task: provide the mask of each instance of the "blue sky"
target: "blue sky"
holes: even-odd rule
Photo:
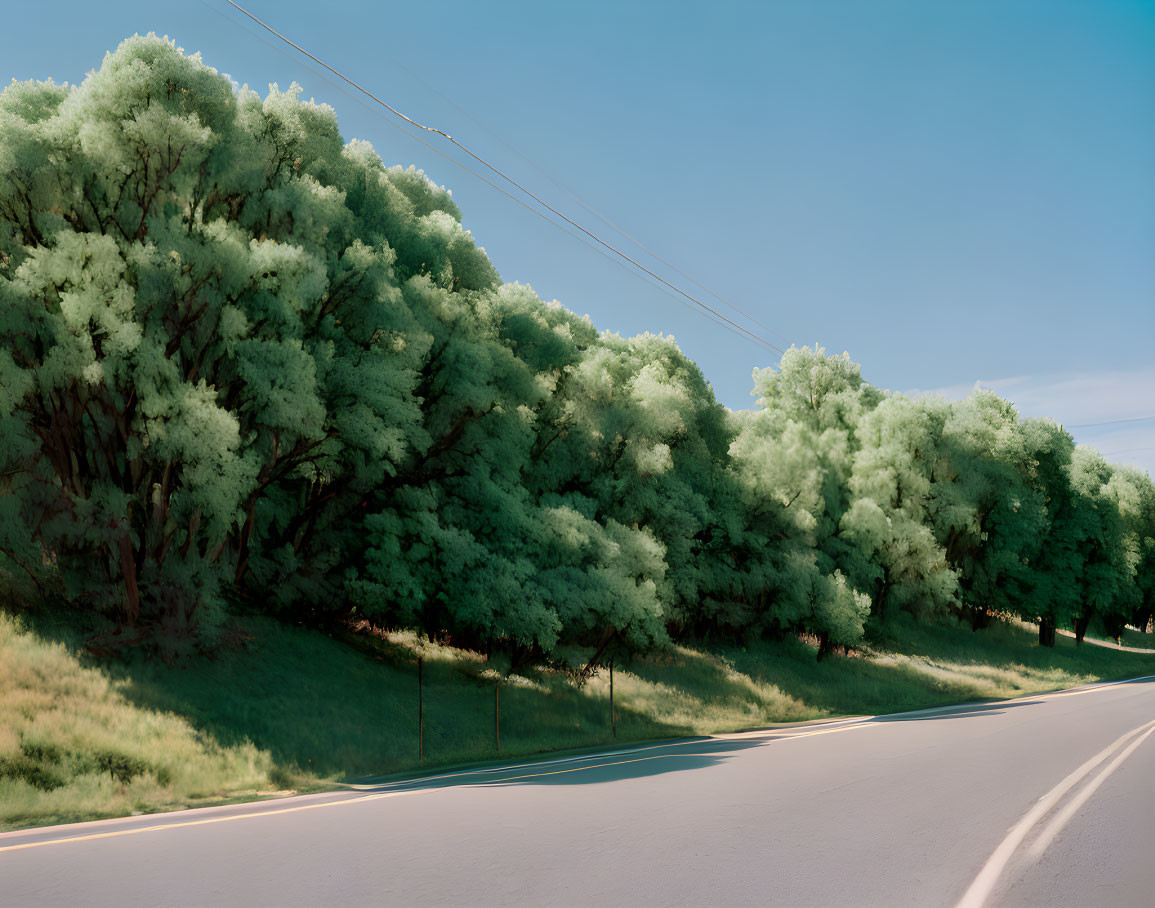
[[[979,381],[1015,401],[1025,415],[1050,415],[1071,426],[1155,415],[1155,1],[767,0],[749,3],[325,2],[249,0],[250,9],[411,116],[444,129],[609,240],[615,235],[578,198],[684,271],[793,342],[849,351],[875,385],[901,390],[930,389],[961,397]],[[718,328],[639,278],[535,217],[410,138],[392,118],[316,72],[219,0],[61,2],[8,9],[0,39],[2,76],[77,81],[126,35],[155,30],[256,90],[294,82],[337,109],[345,137],[369,139],[388,162],[415,164],[452,189],[470,228],[508,281],[518,280],[618,333],[673,333],[729,407],[750,406],[751,369],[774,363],[774,354]],[[1071,430],[1110,456],[1155,472],[1155,419]],[[662,273],[704,299],[704,292],[663,269]]]

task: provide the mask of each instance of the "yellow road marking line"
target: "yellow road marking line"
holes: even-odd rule
[[[878,727],[870,724],[868,720],[863,720],[855,724],[837,727],[838,728],[823,729],[786,736],[776,740],[791,740],[797,738],[803,738],[812,736],[828,734],[858,729],[873,727]]]
[[[221,817],[217,817],[60,838],[0,847],[0,853],[9,852],[45,846],[87,841],[197,826],[355,804],[408,794],[425,793],[447,790],[443,788],[412,788],[395,791],[378,792],[353,798]],[[739,740],[758,735],[770,736],[765,744],[871,727],[875,715],[850,720],[845,724],[791,734],[779,734],[771,730],[760,730],[708,737],[702,739],[655,744],[627,751],[633,753],[649,750],[709,743],[713,741]],[[670,754],[658,754],[636,759],[597,763],[560,770],[525,774],[520,776],[493,778],[494,782],[515,781],[530,778],[570,773],[661,758]],[[467,775],[496,774],[504,770],[500,769],[477,770],[394,783],[398,785],[417,784],[421,782]],[[1030,698],[1043,699],[1089,693],[1126,683],[1120,681],[1081,690],[1052,693]],[[527,763],[504,768],[513,769],[540,764]],[[709,754],[675,754],[672,756],[709,756]],[[597,759],[597,754],[587,758],[578,757],[574,760]],[[1146,680],[1155,676],[1145,676],[1131,681]],[[1025,700],[1009,702],[1030,702]]]
[[[665,742],[635,747],[609,754],[595,754],[565,758],[551,761],[534,761],[497,767],[458,771],[372,785],[350,785],[351,790],[380,790],[383,786],[397,787],[466,776],[495,774],[514,769],[567,762],[595,760],[601,757],[702,744],[714,741],[740,740],[755,736],[771,736],[767,743],[867,726],[875,719],[898,720],[900,716],[927,713],[942,713],[949,716],[949,710],[964,711],[975,704],[964,703],[896,713],[843,718],[831,721],[833,728],[823,727],[816,730],[790,734],[790,728],[775,729],[770,728],[707,736],[680,741]],[[1061,697],[1093,693],[1136,681],[1155,679],[1153,675],[1098,684],[1084,689],[1034,694],[1019,698],[1009,698],[979,705],[1026,704]]]
[[[630,760],[615,761],[606,763],[596,764],[538,773],[533,773],[517,776],[498,778],[491,781],[495,784],[525,779],[584,771],[601,768],[664,758],[670,756],[700,756],[695,754],[676,754],[672,755],[658,754]],[[476,787],[486,787],[484,786],[472,786]]]
[[[1134,682],[1147,681],[1155,679],[1155,675],[1098,684],[1092,687],[1075,690],[1062,691],[1040,695],[1041,697],[1050,698],[1056,698],[1074,696],[1096,692],[1109,689]]]
[[[421,788],[399,791],[383,792],[340,800],[219,817],[209,818],[53,839],[0,847],[0,853],[16,851],[46,846],[88,841],[220,823],[253,818],[301,812],[329,807],[350,805],[408,794],[427,793],[448,790],[439,788]],[[571,773],[658,759],[671,756],[693,757],[698,756],[712,756],[709,754],[655,754],[634,759],[597,763],[557,770],[492,779],[493,783],[509,782],[532,778]],[[772,739],[786,740],[866,727],[863,723],[808,732]]]
[[[213,824],[260,817],[300,812],[328,807],[341,806],[415,793],[439,791],[437,789],[419,789],[412,791],[387,792],[334,801],[240,814],[223,817],[216,817],[106,832],[67,837],[0,847],[0,853],[15,851],[38,847],[133,835],[151,832]]]

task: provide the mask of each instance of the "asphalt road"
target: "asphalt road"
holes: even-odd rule
[[[1155,678],[1020,700],[656,745],[575,760],[531,764],[346,792],[0,835],[0,904],[7,905],[755,905],[985,905],[1112,906],[1155,905],[1155,739]]]

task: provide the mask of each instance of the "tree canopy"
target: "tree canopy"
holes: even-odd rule
[[[127,39],[79,86],[16,82],[0,93],[0,578],[106,617],[129,638],[177,649],[212,643],[234,605],[320,619],[358,615],[473,645],[545,654],[565,643],[647,649],[684,636],[814,633],[823,655],[898,610],[925,617],[953,612],[980,626],[995,611],[1055,625],[1146,626],[1155,607],[1155,489],[1147,475],[1109,464],[1049,420],[1020,420],[1010,404],[983,390],[960,403],[888,393],[867,384],[848,355],[795,347],[753,377],[757,408],[735,414],[721,407],[701,372],[667,336],[617,337],[501,278],[467,229],[450,193],[417,170],[386,166],[367,142],[342,140],[334,109],[273,86],[263,100],[161,38]]]

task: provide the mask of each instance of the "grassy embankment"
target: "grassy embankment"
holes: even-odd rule
[[[1119,638],[1119,643],[1124,646],[1136,648],[1155,650],[1155,634],[1144,633],[1127,627]]]
[[[610,739],[607,672],[602,672],[580,688],[563,672],[540,669],[509,677],[499,661],[421,642],[409,634],[359,639],[360,648],[267,619],[244,619],[249,639],[240,647],[177,669],[141,659],[131,663],[96,663],[80,655],[81,632],[46,619],[15,619],[0,611],[0,829],[162,810],[329,785],[338,779],[417,769],[417,653],[424,655],[425,765],[495,759],[494,686],[500,679],[502,757],[606,744]],[[954,625],[926,626],[904,622],[888,626],[861,654],[815,662],[813,649],[796,640],[752,646],[681,647],[619,665],[614,677],[619,741],[718,732],[834,715],[890,712],[982,698],[1010,697],[1093,681],[1155,672],[1155,655],[1119,652],[1060,638],[1054,650],[1039,649],[1029,628],[1003,623],[977,633]]]

